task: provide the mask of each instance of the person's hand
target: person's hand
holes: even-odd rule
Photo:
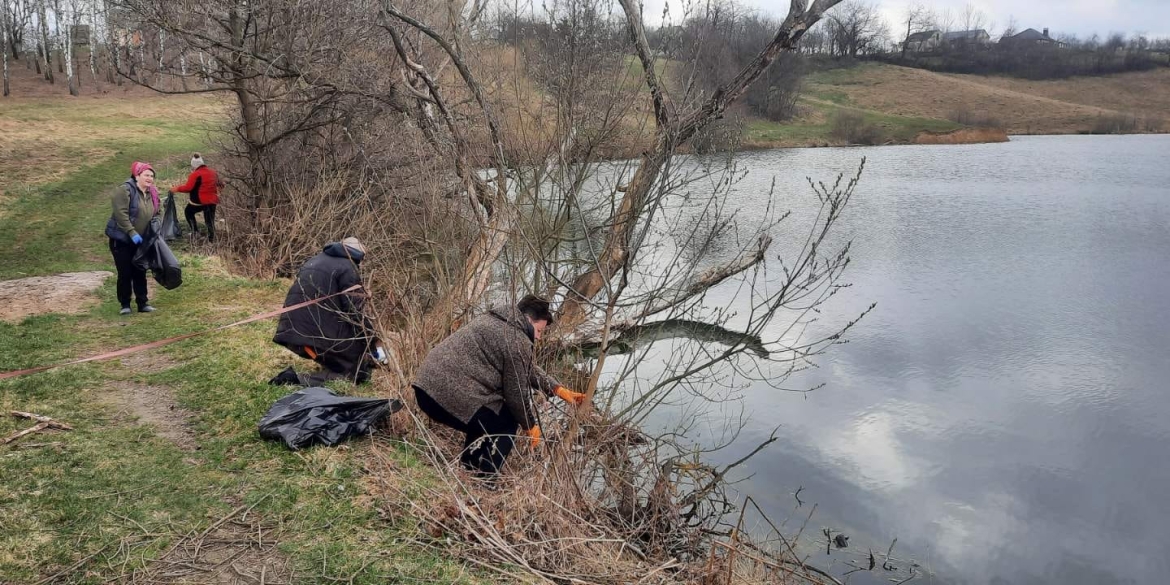
[[[586,394],[573,391],[563,386],[557,386],[554,390],[554,394],[566,402],[575,405],[583,404],[586,398]]]
[[[533,449],[538,446],[542,437],[542,433],[538,424],[533,426],[524,433],[530,438],[530,444]]]
[[[377,346],[372,354],[373,360],[382,365],[387,365],[389,361],[388,355],[382,346]]]
[[[132,242],[136,245],[140,245],[141,244],[143,240],[141,236],[140,235],[136,233],[131,236],[131,238]]]

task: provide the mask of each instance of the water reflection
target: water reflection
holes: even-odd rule
[[[746,410],[754,414],[748,435],[723,456],[734,461],[779,424],[781,440],[756,461],[744,488],[782,518],[794,514],[792,491],[820,504],[815,524],[851,532],[851,545],[882,550],[894,538],[935,574],[932,582],[989,583],[1152,583],[1170,579],[1170,497],[1170,402],[1164,393],[1170,370],[1170,165],[1165,164],[1170,137],[1023,137],[1001,145],[808,150],[753,153],[745,160],[752,172],[740,189],[741,217],[751,219],[774,175],[798,223],[807,206],[805,175],[821,178],[852,171],[863,154],[870,161],[840,238],[855,240],[850,293],[833,301],[824,328],[838,326],[875,300],[879,307],[850,338],[794,383],[827,386],[803,400],[759,385],[744,392]],[[778,245],[793,234],[777,230]]]

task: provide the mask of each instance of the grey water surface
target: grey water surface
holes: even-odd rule
[[[847,532],[855,555],[870,547],[882,552],[896,536],[901,557],[912,557],[931,573],[916,582],[1097,584],[1170,582],[1170,254],[1170,136],[1015,137],[1007,144],[780,150],[744,154],[739,162],[748,172],[731,199],[745,222],[763,214],[774,178],[776,207],[807,208],[812,196],[804,176],[830,181],[839,172],[851,173],[863,155],[869,160],[837,241],[853,240],[852,261],[845,279],[854,285],[826,306],[821,327],[843,324],[874,301],[878,307],[838,346],[818,360],[819,367],[790,378],[786,387],[826,386],[804,397],[754,383],[741,392],[743,409],[750,417],[745,434],[719,458],[734,461],[779,425],[779,440],[750,463],[739,486],[795,530],[813,502],[819,506],[805,533],[822,539],[822,526]],[[813,556],[840,575],[857,556]],[[887,575],[854,575],[852,583],[885,582]],[[776,227],[777,239],[791,237],[792,222]],[[796,510],[792,494],[800,487],[804,506]]]

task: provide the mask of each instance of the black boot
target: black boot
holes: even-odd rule
[[[302,385],[300,379],[295,370],[292,366],[289,366],[267,382],[271,385],[283,385],[298,386]]]

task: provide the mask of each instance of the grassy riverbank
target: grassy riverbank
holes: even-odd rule
[[[61,583],[129,582],[132,577],[159,582],[473,582],[474,574],[415,542],[418,531],[410,518],[388,519],[368,494],[366,467],[374,456],[407,470],[420,467],[407,450],[389,441],[361,440],[340,448],[294,453],[257,437],[255,424],[270,404],[287,390],[266,385],[266,380],[292,357],[270,343],[273,322],[265,321],[111,361],[75,366],[0,382],[0,438],[32,426],[33,422],[8,415],[13,410],[37,413],[73,426],[73,431],[45,430],[0,446],[0,583],[32,583],[57,574]],[[43,99],[0,103],[0,176],[6,177],[0,213],[0,279],[113,268],[102,231],[108,213],[108,190],[125,179],[131,160],[154,161],[164,187],[185,176],[188,153],[206,143],[201,120],[215,114],[215,103],[195,98],[138,97],[131,100]],[[0,371],[48,364],[202,329],[280,306],[287,284],[234,277],[215,256],[183,244],[176,246],[184,267],[184,285],[173,291],[151,291],[159,313],[118,317],[112,277],[91,295],[74,296],[55,309],[76,314],[45,314],[0,321]]]

